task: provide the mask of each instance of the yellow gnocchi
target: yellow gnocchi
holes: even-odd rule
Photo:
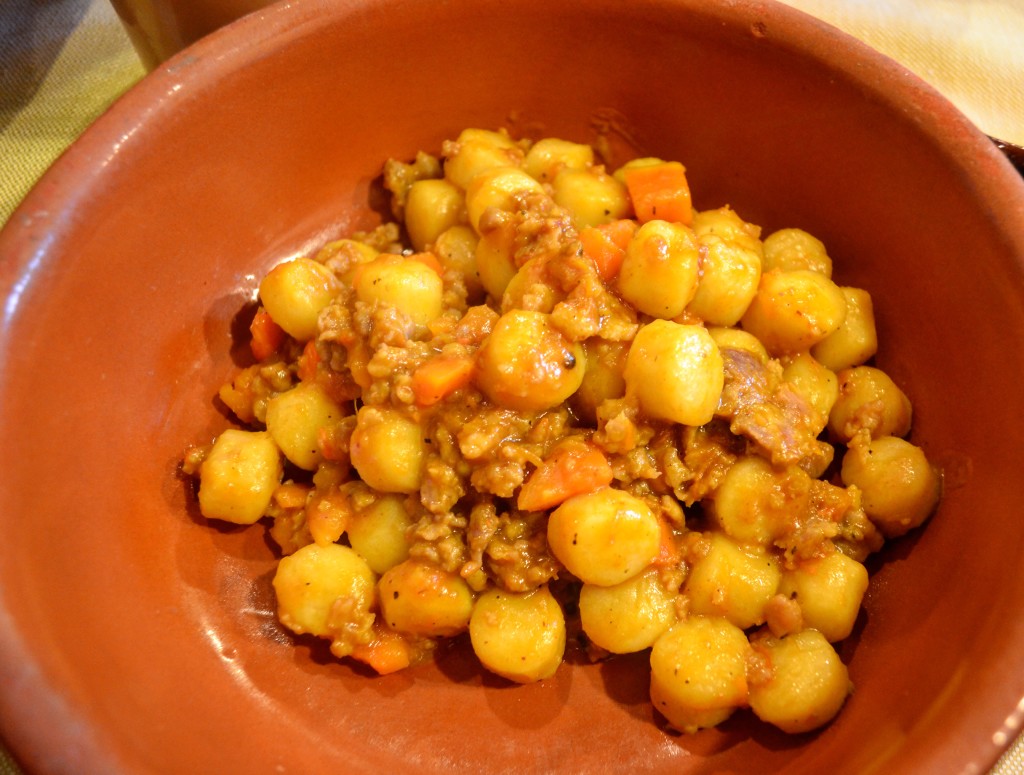
[[[825,724],[837,714],[850,693],[850,683],[847,669],[832,646],[821,633],[812,628],[781,638],[767,636],[753,640],[753,650],[764,662],[766,667],[749,686],[749,704],[754,713],[761,719],[789,733],[808,732]]]
[[[611,586],[628,580],[648,566],[656,557],[660,546],[661,530],[657,517],[644,501],[618,489],[604,487],[594,491],[569,498],[550,514],[547,529],[547,539],[553,553],[568,570],[584,582],[604,586]]]
[[[529,592],[517,593],[494,589],[485,592],[476,602],[468,625],[473,649],[485,667],[498,675],[518,683],[526,683],[550,678],[562,662],[566,641],[565,621],[561,608],[546,585]]]
[[[272,582],[279,621],[287,633],[326,639],[333,655],[387,674],[429,661],[443,641],[471,651],[480,669],[512,684],[569,681],[566,664],[636,655],[659,725],[692,735],[743,712],[794,735],[819,728],[840,713],[852,686],[836,646],[855,632],[870,584],[868,558],[886,543],[922,526],[939,509],[943,478],[914,429],[912,400],[889,371],[870,288],[844,284],[844,269],[818,237],[794,225],[765,231],[728,204],[707,202],[681,162],[646,152],[620,159],[615,146],[470,126],[432,153],[384,161],[382,182],[394,218],[364,232],[334,235],[310,255],[290,258],[269,271],[258,285],[249,361],[217,393],[239,424],[186,451],[182,469],[196,477],[198,510],[207,519],[247,525],[263,521],[280,556]]]
[[[743,630],[721,617],[692,616],[676,624],[655,641],[650,656],[651,672],[650,693],[653,706],[676,729],[689,733],[717,725],[748,703],[747,662],[751,647]]]

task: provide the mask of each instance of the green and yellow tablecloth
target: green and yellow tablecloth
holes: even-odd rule
[[[145,74],[116,16],[105,0],[0,0],[0,223],[4,222],[41,174],[72,141],[122,93]]]
[[[46,168],[121,94],[146,74],[107,0],[0,0],[0,226],[4,223]],[[790,4],[832,23],[886,53],[939,89],[988,134],[1024,146],[1024,0],[785,0]],[[1019,739],[994,768],[992,775],[1024,775],[1024,739]],[[20,775],[19,767],[0,741],[0,775]]]

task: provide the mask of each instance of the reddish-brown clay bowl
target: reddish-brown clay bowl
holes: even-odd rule
[[[986,771],[1021,727],[1024,690],[1024,476],[1019,472],[1024,361],[1024,186],[989,142],[945,101],[897,66],[811,18],[765,1],[575,0],[320,0],[274,6],[207,38],[155,71],[104,115],[43,179],[0,236],[0,283],[4,300],[0,347],[0,723],[9,745],[32,773],[543,773],[957,773]],[[226,426],[211,397],[236,366],[235,322],[267,267],[353,227],[376,223],[369,192],[386,156],[409,157],[470,125],[593,140],[599,129],[637,151],[685,161],[699,207],[728,204],[766,229],[799,225],[827,242],[842,282],[867,288],[874,296],[883,346],[878,359],[915,401],[913,439],[944,467],[947,487],[941,508],[926,528],[883,551],[855,634],[841,646],[857,689],[838,719],[819,733],[789,737],[738,716],[718,729],[687,738],[668,733],[647,702],[645,654],[591,666],[565,665],[553,680],[521,688],[484,675],[463,646],[445,651],[436,664],[382,678],[331,659],[323,647],[289,637],[275,622],[270,584],[276,557],[262,530],[213,527],[197,516],[177,469],[183,449]]]

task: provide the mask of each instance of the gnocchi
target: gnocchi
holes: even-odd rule
[[[188,450],[182,468],[197,479],[198,512],[210,520],[249,525],[265,520],[281,555],[272,582],[280,624],[290,633],[326,639],[335,657],[363,662],[381,675],[418,665],[446,638],[466,643],[482,668],[514,684],[558,680],[563,660],[584,661],[642,652],[650,667],[644,681],[660,725],[691,735],[745,711],[786,732],[801,733],[826,725],[846,703],[852,685],[836,646],[855,631],[869,582],[867,558],[887,542],[921,526],[939,507],[943,476],[912,432],[912,403],[876,356],[885,349],[869,289],[839,284],[843,269],[817,237],[795,226],[764,233],[729,204],[702,202],[681,162],[654,156],[607,159],[592,145],[558,137],[518,138],[503,129],[467,128],[433,154],[384,163],[384,183],[395,219],[366,232],[336,236],[316,252],[272,267],[260,282],[251,330],[252,359],[217,393],[240,425]]]

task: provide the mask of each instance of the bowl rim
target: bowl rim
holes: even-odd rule
[[[0,229],[0,288],[4,301],[0,325],[0,345],[7,345],[22,293],[30,286],[35,268],[47,259],[50,249],[79,224],[79,208],[95,190],[102,190],[106,172],[118,162],[120,153],[138,132],[168,113],[192,92],[208,89],[218,72],[243,67],[255,58],[269,56],[292,41],[315,31],[331,12],[333,19],[386,3],[381,0],[282,0],[237,20],[184,49],[144,77],[110,105],[46,171]],[[1000,206],[1015,222],[1024,223],[1024,183],[1014,168],[987,136],[945,97],[907,68],[826,22],[776,0],[726,0],[709,4],[704,0],[639,0],[636,6],[676,5],[697,14],[723,12],[736,19],[766,19],[777,43],[820,61],[836,46],[848,57],[841,74],[884,103],[894,102],[882,85],[897,82],[904,101],[898,107],[930,141],[959,155],[964,176],[969,185]],[[17,759],[46,771],[93,771],[118,771],[118,757],[104,747],[108,742],[80,721],[77,709],[63,700],[60,686],[41,671],[4,602],[4,592],[0,588],[0,678],[6,689],[0,695],[0,728]],[[1024,699],[1009,709],[1002,729],[995,732],[989,745],[973,752],[969,767],[990,768],[1024,726]],[[1024,233],[1013,238],[1017,253],[1024,257]],[[594,0],[593,8],[613,7],[617,0]],[[474,0],[479,4],[507,4],[508,0]],[[0,376],[7,355],[0,348]],[[0,502],[7,487],[0,480]],[[72,758],[56,753],[55,748],[71,754]],[[425,4],[431,0],[403,0]]]

